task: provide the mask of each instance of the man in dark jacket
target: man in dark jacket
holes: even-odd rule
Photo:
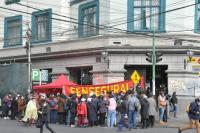
[[[199,119],[200,113],[200,99],[198,98],[196,99],[195,100],[195,101],[190,104],[189,111],[188,115],[190,120],[190,125],[184,126],[186,127],[180,128],[178,129],[178,133],[182,133],[182,131],[194,128],[195,126],[196,130],[196,133],[200,133]]]
[[[140,99],[141,107],[141,113],[140,111],[141,115],[142,123],[142,128],[147,128],[149,125],[149,121],[148,123],[149,119],[149,102],[147,100],[147,96],[144,94],[143,93],[141,100]]]
[[[47,95],[43,95],[41,96],[43,101],[42,100],[43,104],[41,104],[41,106],[38,112],[39,116],[38,114],[38,120],[39,118],[42,122],[42,124],[40,128],[40,133],[43,133],[43,126],[45,125],[46,128],[52,133],[57,133],[53,131],[49,126],[49,121],[47,120],[49,120],[48,116],[48,112],[49,112],[47,107],[46,96]]]
[[[120,113],[121,117],[118,124],[118,130],[121,131],[122,131],[122,129],[125,125],[125,116],[127,112],[126,99],[125,95],[124,97],[123,95],[119,101],[118,106],[117,108],[119,113]]]

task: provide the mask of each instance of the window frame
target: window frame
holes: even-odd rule
[[[195,11],[194,24],[194,33],[200,33],[200,29],[197,28],[200,27],[200,23],[198,22],[198,4],[196,4],[195,7]],[[198,0],[195,0],[195,3],[198,3]],[[200,12],[200,8],[199,9],[199,14]],[[199,5],[200,7],[200,3]],[[199,18],[200,18],[200,17],[199,16]],[[200,22],[200,19],[199,20]]]
[[[8,17],[4,18],[4,47],[3,45],[4,49],[6,47],[13,47],[22,45],[22,27],[23,29],[22,24],[22,15],[18,15],[16,16]],[[19,43],[17,43],[13,45],[9,45],[8,38],[8,25],[9,21],[16,21],[17,20],[18,21],[19,19],[20,25],[20,34],[19,32],[20,36],[20,40]]]
[[[31,43],[35,44],[34,43],[50,42],[52,41],[52,9],[50,8],[48,9],[42,10],[33,12],[32,15],[32,24],[31,22],[32,36]],[[48,14],[48,26],[49,32],[48,30],[49,34],[48,32],[49,35],[48,35],[47,39],[43,40],[39,40],[35,39],[37,38],[37,31],[36,26],[37,28],[36,23],[36,17],[44,15],[44,14]]]
[[[134,22],[131,20],[134,20],[134,0],[128,0],[128,4],[127,8],[128,6],[127,21],[127,31],[130,32],[153,32],[153,31],[152,27],[150,26],[151,28],[146,30],[141,28],[138,30],[139,29],[134,29]],[[165,29],[166,20],[165,19],[165,13],[162,13],[166,11],[166,0],[159,0],[160,5],[159,6],[159,14],[158,21],[159,23],[157,27],[158,27],[158,29],[154,31],[159,32],[166,32]],[[139,6],[137,7],[136,5],[136,8],[140,8],[142,12],[143,9],[141,9],[147,7],[145,6]],[[151,7],[149,8],[151,8],[155,7],[151,5]],[[140,25],[142,28],[142,21]],[[151,13],[149,14],[154,14],[152,13]],[[151,25],[151,21],[150,24]]]
[[[87,37],[99,35],[99,0],[95,0],[87,3],[85,3],[79,6],[78,21],[78,37]],[[83,21],[84,23],[84,18],[85,14],[84,16],[84,11],[89,8],[90,8],[92,7],[96,7],[96,32],[95,34],[89,35],[87,34],[86,36],[84,33],[84,26]]]

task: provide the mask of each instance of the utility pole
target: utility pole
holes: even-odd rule
[[[29,81],[28,86],[29,84],[28,89],[28,91],[29,93],[32,89],[32,74],[31,59],[31,46],[30,42],[31,38],[31,29],[29,27],[29,23],[27,23],[26,39],[26,46],[28,58],[28,83]]]
[[[156,56],[155,49],[156,51],[155,42],[155,27],[153,30],[153,41],[152,45],[153,49],[152,56],[152,89],[154,97],[155,95],[155,77],[156,73],[155,75],[156,60]]]

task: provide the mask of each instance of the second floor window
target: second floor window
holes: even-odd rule
[[[39,42],[50,41],[51,39],[52,26],[51,13],[52,13],[51,9],[47,9],[49,10],[38,11],[33,13],[32,18],[32,42],[34,43]]]
[[[195,32],[198,33],[200,32],[200,4],[196,4],[195,7]],[[195,0],[195,3],[200,3],[200,0]]]
[[[4,46],[7,47],[19,45],[22,45],[22,16],[13,16],[15,17],[11,17],[5,18],[4,25],[5,23],[4,30]]]
[[[98,34],[99,29],[98,24],[99,26],[99,11],[98,2],[97,0],[95,1],[81,5],[79,8],[79,36],[84,37],[86,37],[96,35]]]
[[[165,11],[165,0],[129,0],[128,17],[128,30],[131,31],[153,31],[155,28],[155,31],[163,31],[164,29],[165,20],[165,16],[163,12]]]

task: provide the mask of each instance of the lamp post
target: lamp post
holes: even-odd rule
[[[103,59],[105,64],[106,62],[107,65],[108,70],[109,68],[109,63],[108,52],[107,51],[103,51],[101,54],[101,55]]]

